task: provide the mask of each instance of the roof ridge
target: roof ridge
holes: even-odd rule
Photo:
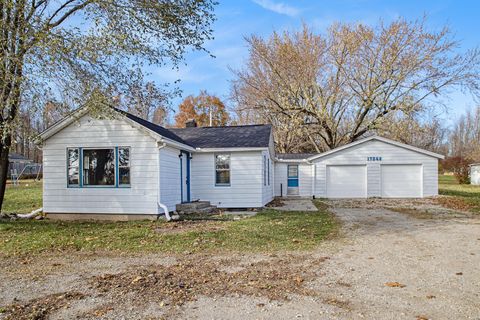
[[[247,125],[234,125],[216,126],[211,126],[197,127],[193,127],[175,128],[168,128],[169,130],[171,129],[175,130],[182,129],[204,129],[223,128],[241,127],[245,127],[262,126],[270,127],[273,125],[269,124],[251,124]]]

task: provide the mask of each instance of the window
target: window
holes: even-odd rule
[[[111,148],[112,149],[83,149],[83,186],[115,186],[115,149]]]
[[[126,186],[130,185],[130,148],[126,147],[119,147],[118,150],[118,184],[121,186]]]
[[[130,187],[130,147],[113,147],[111,148],[67,148],[67,183],[69,187],[73,186],[80,187],[100,186],[107,187]]]
[[[71,148],[67,149],[67,178],[68,186],[79,186],[79,150],[80,149],[76,148],[69,149]]]
[[[268,185],[270,185],[270,159],[268,159],[267,166],[268,166],[267,170],[268,176],[267,174]]]
[[[230,185],[230,155],[228,154],[216,154],[215,157],[215,184],[218,185],[223,185],[227,186]]]
[[[267,156],[263,155],[263,185],[266,186],[267,179],[266,176],[267,172],[266,167],[266,157]]]

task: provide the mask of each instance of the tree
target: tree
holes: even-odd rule
[[[297,136],[305,135],[302,140],[311,142],[311,148],[317,151],[328,150],[343,144],[355,141],[375,131],[386,117],[394,114],[405,115],[425,110],[438,96],[448,93],[449,88],[460,87],[478,94],[480,86],[480,51],[475,49],[462,53],[453,52],[459,43],[452,38],[451,33],[447,28],[437,31],[427,31],[425,20],[411,22],[399,19],[389,24],[379,22],[374,28],[363,24],[347,24],[337,23],[331,26],[325,36],[313,33],[306,25],[300,32],[274,33],[268,40],[253,36],[246,39],[249,49],[249,59],[242,69],[233,71],[235,76],[232,86],[232,96],[239,112],[249,114],[266,121],[274,117],[291,119],[296,123],[294,131]],[[282,120],[280,126],[275,126],[274,130],[284,132],[292,130],[288,121]]]
[[[480,161],[480,107],[478,107],[472,111],[467,111],[465,115],[461,116],[456,122],[450,136],[450,152],[453,157],[457,157],[470,159],[474,161]]]
[[[104,98],[128,94],[129,87],[135,79],[144,78],[143,67],[147,65],[162,66],[168,64],[174,67],[183,60],[186,52],[191,49],[202,50],[204,42],[212,38],[210,27],[214,19],[213,9],[216,4],[213,0],[161,0],[153,1],[119,0],[1,0],[0,6],[0,207],[3,202],[6,180],[9,149],[12,143],[12,132],[17,124],[18,113],[22,106],[22,101],[35,100],[37,105],[43,105],[48,100],[61,100],[73,108],[84,106],[92,108],[101,108],[104,102],[114,102]]]
[[[197,96],[193,96],[191,95],[185,98],[179,106],[179,112],[175,117],[175,127],[184,127],[186,120],[195,119],[198,126],[220,126],[227,125],[230,119],[229,114],[223,102],[217,97],[209,94],[205,91],[203,91]]]
[[[375,131],[380,135],[400,142],[420,148],[447,155],[448,153],[448,146],[447,141],[448,129],[443,125],[444,121],[436,115],[421,113],[401,114],[395,113],[385,117],[384,121],[380,122],[377,129]]]

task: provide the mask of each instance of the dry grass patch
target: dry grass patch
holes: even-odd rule
[[[135,268],[116,274],[106,274],[90,278],[90,285],[96,290],[120,298],[134,294],[136,304],[158,303],[170,307],[182,305],[187,302],[196,300],[199,296],[216,297],[232,295],[241,295],[259,297],[266,297],[272,300],[288,300],[291,295],[313,296],[317,293],[305,285],[317,276],[315,271],[328,257],[312,258],[308,256],[288,256],[280,258],[273,258],[250,263],[241,268],[233,269],[229,259],[187,258],[167,268],[161,265],[153,265],[140,268]]]

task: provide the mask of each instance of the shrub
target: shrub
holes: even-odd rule
[[[453,172],[454,175],[459,184],[470,184],[470,169],[469,165],[474,162],[467,158],[457,156],[455,157],[449,157],[442,161],[441,166],[444,171]]]

